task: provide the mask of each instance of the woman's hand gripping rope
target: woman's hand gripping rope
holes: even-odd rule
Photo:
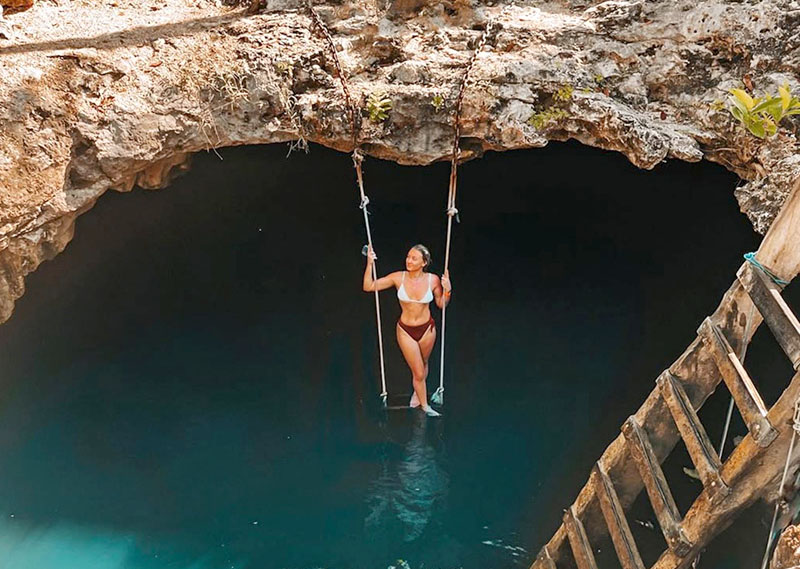
[[[449,297],[452,291],[452,285],[449,276],[449,270],[445,270],[441,278],[441,283],[443,290],[444,294]]]

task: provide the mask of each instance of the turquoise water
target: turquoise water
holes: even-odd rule
[[[463,166],[451,267],[454,290],[449,318],[445,417],[434,421],[411,411],[381,411],[372,297],[361,292],[363,230],[349,157],[317,147],[285,159],[285,147],[248,147],[197,156],[192,170],[165,191],[107,195],[77,222],[76,237],[63,254],[34,272],[10,322],[0,328],[0,566],[15,569],[387,568],[402,559],[412,568],[526,567],[560,521],[562,509],[573,499],[598,455],[652,388],[654,379],[684,348],[733,280],[742,255],[760,242],[731,196],[736,178],[711,164],[664,163],[651,172],[638,171],[620,156],[565,143],[541,150],[489,156]],[[399,270],[408,246],[420,241],[432,247],[435,271],[441,271],[447,164],[412,169],[370,159],[364,165],[380,272]],[[393,339],[398,303],[390,291],[382,295],[389,392],[409,393],[410,376]],[[706,418],[717,429],[726,399],[712,401]],[[708,552],[708,567],[732,554]],[[438,344],[430,366],[438,371]]]

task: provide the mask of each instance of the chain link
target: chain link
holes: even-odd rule
[[[351,120],[353,148],[354,149],[353,158],[357,166],[360,166],[361,156],[356,154],[358,146],[359,130],[359,126],[358,115],[356,107],[350,93],[349,85],[342,67],[334,41],[327,27],[321,18],[314,9],[311,0],[308,0],[308,8],[315,26],[320,32],[325,40],[332,56],[335,69],[343,90],[346,106],[349,110]]]
[[[461,132],[461,125],[460,121],[464,97],[467,86],[476,83],[470,80],[470,75],[477,59],[479,55],[483,50],[492,31],[514,6],[513,1],[505,6],[498,16],[489,20],[473,52],[468,61],[458,89],[454,111],[454,133],[452,159],[453,164],[456,164],[459,154],[459,143]]]

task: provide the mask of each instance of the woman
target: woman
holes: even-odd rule
[[[406,270],[394,272],[375,281],[372,277],[372,266],[376,257],[372,249],[368,251],[366,267],[363,280],[363,291],[368,292],[384,290],[392,287],[396,288],[402,311],[396,326],[397,342],[412,373],[413,394],[409,406],[413,408],[421,406],[427,415],[432,416],[440,415],[427,404],[426,379],[428,375],[428,361],[436,339],[436,327],[428,305],[433,299],[441,310],[449,302],[452,289],[447,270],[440,279],[437,275],[424,272],[431,262],[430,252],[424,245],[418,244],[409,249],[405,262]]]

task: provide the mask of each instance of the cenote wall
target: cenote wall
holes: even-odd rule
[[[446,400],[442,419],[426,419],[417,411],[381,411],[372,296],[361,292],[363,229],[349,156],[318,147],[286,157],[285,146],[235,148],[196,156],[192,170],[164,191],[106,195],[77,222],[76,237],[62,254],[32,274],[14,315],[0,330],[0,557],[3,567],[40,569],[385,568],[404,559],[415,569],[527,567],[557,526],[598,456],[652,389],[656,377],[684,350],[734,279],[743,255],[761,242],[732,197],[737,178],[713,164],[668,162],[651,171],[636,170],[622,156],[567,143],[529,151],[490,155],[462,166],[451,265],[454,293],[448,316]],[[437,273],[442,269],[448,164],[409,168],[368,158],[364,167],[380,273],[400,270],[408,247],[420,241],[431,248]],[[761,559],[767,512],[756,506],[705,552],[705,567],[751,567]],[[765,329],[758,332],[746,362],[768,403],[773,403],[792,370]],[[389,392],[409,393],[410,375],[393,339],[399,309],[393,290],[382,294]],[[664,466],[683,512],[701,487],[681,471],[691,461],[680,447]],[[632,521],[655,519],[641,498],[630,516],[648,562],[664,547],[661,535]],[[721,387],[700,413],[713,439],[719,441],[728,395]],[[598,543],[602,566],[614,567],[609,543]],[[431,361],[430,387],[438,382],[438,343]],[[789,305],[800,306],[797,291],[787,288]],[[732,435],[745,433],[737,416]]]

